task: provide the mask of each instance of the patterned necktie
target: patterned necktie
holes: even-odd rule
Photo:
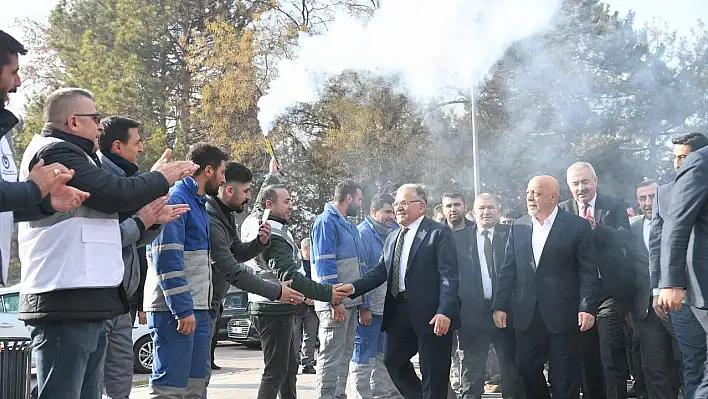
[[[492,244],[490,236],[490,232],[487,230],[483,230],[482,234],[485,240],[484,245],[484,253],[486,260],[489,276],[493,283],[495,279],[494,256]]]
[[[582,206],[582,217],[587,219],[589,212],[589,204],[585,203],[583,203]]]
[[[391,294],[394,298],[398,295],[400,288],[400,263],[402,254],[404,239],[405,234],[408,232],[408,228],[403,227],[401,232],[397,240],[393,260],[391,266],[392,270],[391,285]]]

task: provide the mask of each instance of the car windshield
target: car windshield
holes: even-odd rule
[[[3,296],[4,308],[4,312],[9,313],[18,313],[19,307],[19,294],[9,294]]]
[[[224,300],[224,309],[245,309],[247,304],[247,293],[238,293],[236,294],[227,295]]]

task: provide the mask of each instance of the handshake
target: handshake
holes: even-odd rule
[[[339,303],[345,298],[350,296],[354,293],[354,289],[352,284],[339,283],[332,286],[332,298],[331,302],[335,303]]]

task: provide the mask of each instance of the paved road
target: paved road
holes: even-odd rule
[[[263,364],[262,355],[259,349],[247,349],[246,347],[224,343],[216,349],[216,363],[223,368],[214,372],[208,391],[209,399],[255,398],[259,387]],[[297,374],[298,399],[315,399],[315,375],[307,375]],[[146,386],[133,388],[131,399],[141,399],[148,398]],[[148,376],[136,374],[134,378],[135,383],[146,382]],[[500,394],[484,395],[485,398],[501,398]],[[354,397],[352,393],[348,391],[349,397]]]

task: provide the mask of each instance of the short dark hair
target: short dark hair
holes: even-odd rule
[[[0,30],[0,68],[1,68],[10,63],[10,55],[27,55],[27,49],[18,41],[13,37],[4,31]]]
[[[141,126],[140,122],[127,117],[117,116],[111,116],[101,121],[104,128],[99,137],[99,145],[100,151],[104,154],[110,154],[113,143],[117,140],[124,144],[128,142],[129,138],[129,129],[134,128],[138,128]]]
[[[286,185],[278,184],[274,184],[261,189],[256,199],[256,205],[259,209],[264,210],[266,201],[271,200],[269,201],[273,202],[277,200],[277,189],[287,189]]]
[[[356,194],[357,190],[363,191],[359,185],[352,180],[347,179],[338,183],[335,189],[334,195],[334,199],[336,203],[343,203],[348,195],[352,195],[353,198]]]
[[[387,194],[376,194],[373,198],[371,204],[371,211],[380,211],[386,204],[393,206],[394,201],[393,197]]]
[[[450,192],[448,193],[444,193],[442,197],[444,200],[444,198],[455,199],[461,199],[464,205],[466,202],[465,198],[461,193],[455,192]]]
[[[672,144],[677,145],[686,145],[690,147],[692,152],[700,149],[704,147],[708,146],[708,137],[701,133],[697,132],[690,132],[676,137],[671,140]]]
[[[195,176],[201,174],[207,166],[212,166],[212,168],[217,169],[221,163],[229,160],[229,156],[222,150],[218,147],[204,142],[200,142],[192,145],[189,150],[187,156],[187,160],[191,161],[198,165],[199,169],[195,172]]]
[[[253,178],[251,170],[243,164],[236,162],[227,162],[225,169],[225,174],[226,184],[237,183],[243,184],[251,182]]]
[[[659,185],[659,183],[657,180],[651,179],[645,179],[638,184],[637,188],[645,187],[650,185],[655,184]]]

